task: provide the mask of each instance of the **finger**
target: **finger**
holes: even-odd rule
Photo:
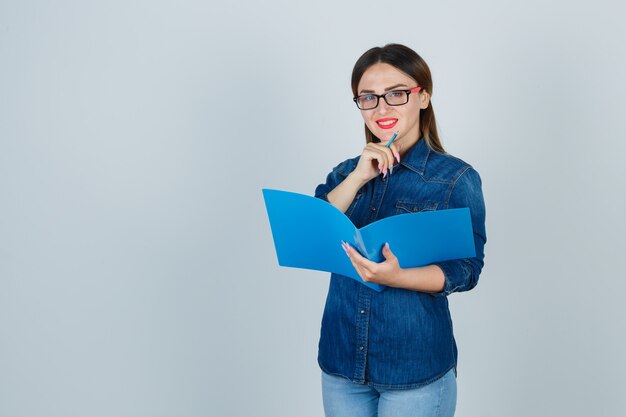
[[[367,270],[361,265],[352,257],[350,257],[351,262],[356,271],[363,281],[367,282],[370,280],[371,274],[368,274]]]
[[[376,263],[371,261],[363,256],[355,249],[347,243],[345,244],[346,252],[351,260],[361,267],[369,272],[373,270],[377,265]]]
[[[354,268],[357,272],[361,279],[365,281],[367,280],[367,277],[364,272],[362,267],[357,263],[353,260],[351,258],[351,262]]]
[[[396,163],[394,162],[395,156],[392,149],[390,148],[385,147],[384,150],[388,160],[389,167],[393,166]]]
[[[386,261],[392,261],[396,259],[396,257],[393,253],[390,248],[389,243],[385,243],[384,247],[383,245],[382,253]]]
[[[371,143],[366,144],[366,149],[368,153],[371,157],[377,161],[379,168],[384,168],[387,161],[387,159],[386,155],[382,152],[379,144]]]
[[[382,152],[383,152],[384,156],[386,159],[386,167],[389,168],[393,166],[395,157],[393,150],[394,145],[393,143],[389,149],[385,146],[380,144],[377,144],[378,149]]]
[[[387,166],[387,159],[384,154],[380,153],[381,152],[376,151],[376,159],[379,172],[379,173],[384,175],[388,167]]]
[[[386,177],[387,170],[394,164],[394,156],[391,150],[385,146],[378,143],[370,143],[368,145],[373,155],[377,155],[375,157],[378,162],[380,172]]]
[[[375,165],[380,174],[382,174],[386,168],[385,164],[387,160],[386,156],[382,153],[376,147],[372,146],[374,144],[368,144],[362,153],[362,157],[364,157],[369,160],[374,164],[375,160]]]
[[[362,270],[362,268],[355,260],[353,256],[351,256],[350,249],[351,249],[348,244],[342,241],[342,246],[344,250],[348,256],[351,263],[354,268],[359,276],[361,277],[361,279],[365,281],[366,279]]]
[[[391,166],[394,164],[394,160],[395,156],[393,152],[394,145],[393,142],[389,148],[385,145],[379,144],[380,148],[385,154],[386,157],[388,161],[389,166]]]
[[[398,163],[400,163],[400,156],[399,152],[401,148],[394,143],[393,143],[390,148]]]
[[[343,242],[342,245],[347,255],[350,259],[353,262],[360,263],[362,256],[356,250],[352,248],[350,244],[346,242]]]

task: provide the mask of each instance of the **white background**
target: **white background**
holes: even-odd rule
[[[396,41],[412,47],[429,63],[434,81],[433,103],[445,149],[472,164],[482,175],[487,209],[486,265],[477,289],[450,297],[460,355],[457,417],[619,416],[626,407],[623,378],[626,371],[624,241],[626,57],[623,7],[618,1],[434,2],[321,1],[305,3],[273,0],[222,4],[209,1],[0,1],[0,416],[322,416],[316,349],[329,274],[278,267],[261,194],[262,186],[310,194],[336,163],[359,154],[363,145],[362,120],[351,99],[350,74],[355,60],[368,48]]]

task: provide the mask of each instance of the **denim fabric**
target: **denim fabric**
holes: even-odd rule
[[[384,389],[407,389],[422,386],[440,378],[457,364],[457,351],[447,297],[450,293],[470,290],[476,285],[482,268],[486,238],[485,225],[485,210],[479,174],[469,165],[456,157],[431,151],[423,139],[415,144],[387,177],[377,176],[360,189],[345,214],[359,228],[377,220],[402,213],[463,207],[470,208],[477,257],[435,263],[442,269],[446,280],[444,290],[437,295],[388,287],[381,292],[377,292],[348,277],[332,274],[322,322],[318,358],[319,366],[327,373],[344,376],[354,382]],[[316,189],[315,196],[327,201],[327,194],[353,171],[358,161],[357,157],[340,163]]]
[[[347,379],[322,372],[322,392],[325,417],[449,417],[453,417],[456,409],[457,391],[456,377],[452,369],[441,378],[427,385],[417,388],[402,390],[378,389],[365,385],[353,383]]]

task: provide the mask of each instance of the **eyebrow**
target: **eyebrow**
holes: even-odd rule
[[[408,87],[408,85],[401,83],[400,84],[396,84],[392,86],[388,87],[384,90],[385,92],[393,90],[399,87]],[[368,93],[374,93],[374,91],[372,90],[368,90],[364,89],[359,92],[359,94]]]

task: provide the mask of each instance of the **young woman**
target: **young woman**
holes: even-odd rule
[[[485,235],[485,211],[479,175],[470,165],[446,153],[439,140],[431,98],[433,86],[429,67],[417,53],[404,45],[391,44],[367,50],[356,62],[352,75],[352,88],[355,102],[365,122],[366,145],[360,156],[340,163],[316,189],[315,195],[339,208],[360,228],[379,219],[403,213],[464,207],[470,208],[477,257],[435,263],[424,267],[402,268],[388,244],[381,250],[385,260],[379,263],[370,262],[348,244],[343,247],[363,281],[384,284],[387,288],[379,293],[353,279],[332,274],[322,322],[318,361],[321,368],[324,409],[327,417],[394,416],[454,416],[456,404],[456,376],[457,352],[447,298],[450,293],[470,290],[476,285],[483,266]],[[385,146],[395,132],[400,132],[389,148]]]

